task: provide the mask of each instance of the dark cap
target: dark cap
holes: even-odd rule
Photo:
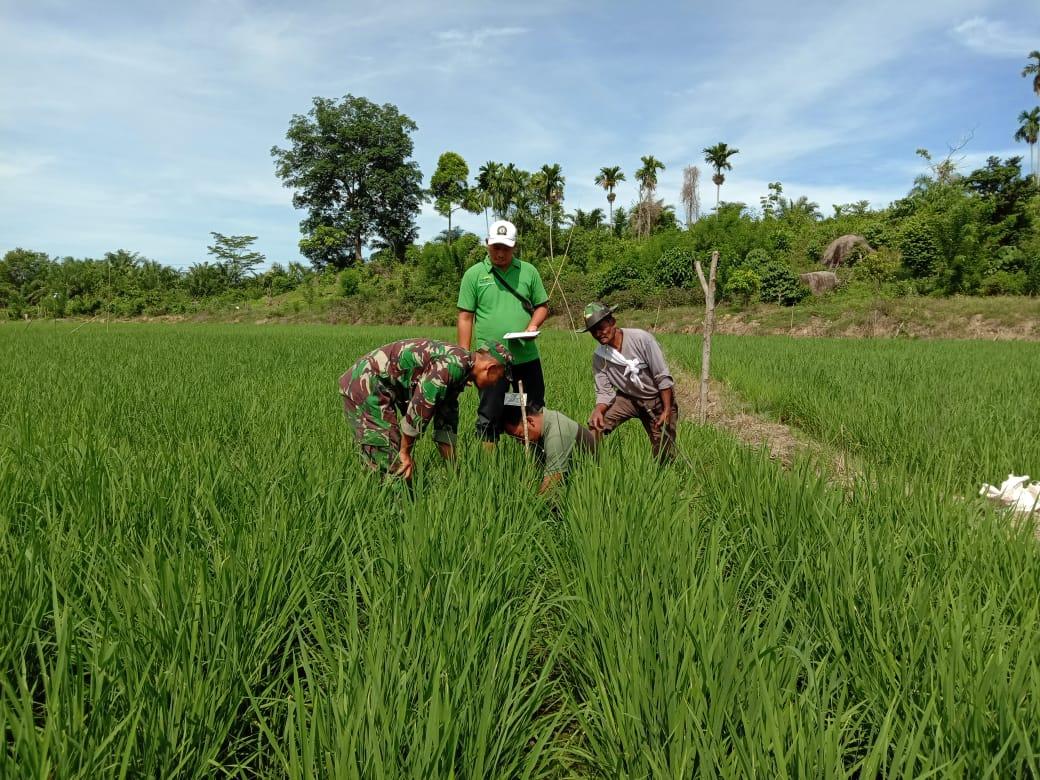
[[[615,307],[609,307],[599,302],[592,302],[585,307],[583,314],[585,323],[585,327],[577,330],[576,332],[586,332],[590,330],[601,321],[607,317],[612,315]]]

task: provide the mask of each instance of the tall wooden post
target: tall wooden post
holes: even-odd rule
[[[702,356],[700,394],[700,421],[703,425],[707,419],[708,388],[710,371],[711,341],[715,319],[715,302],[716,274],[719,257],[718,251],[713,251],[708,279],[706,280],[699,260],[695,260],[695,267],[705,298],[705,304],[706,312],[704,320],[702,343]]]

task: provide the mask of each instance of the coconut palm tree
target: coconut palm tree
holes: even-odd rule
[[[1028,143],[1030,150],[1030,167],[1035,181],[1040,185],[1040,166],[1034,160],[1034,150],[1040,136],[1040,107],[1036,107],[1029,111],[1022,111],[1018,118],[1021,123],[1014,136],[1014,140]]]
[[[1040,97],[1040,51],[1034,50],[1028,56],[1029,59],[1035,59],[1037,62],[1028,64],[1023,68],[1022,75],[1024,77],[1033,76],[1033,88],[1035,93]]]
[[[651,199],[655,191],[658,182],[657,171],[665,169],[665,165],[661,162],[651,155],[641,156],[642,167],[635,172],[635,177],[639,182],[641,199]]]
[[[481,193],[487,227],[489,227],[488,208],[494,201],[494,195],[501,176],[502,167],[500,163],[488,161],[478,169],[476,180],[476,189]]]
[[[719,142],[713,146],[704,148],[705,161],[715,169],[712,181],[716,184],[717,192],[716,210],[718,210],[720,199],[720,189],[725,180],[723,170],[733,170],[728,158],[740,152],[735,148],[730,148],[725,142]]]
[[[538,193],[548,212],[549,248],[551,258],[553,255],[553,236],[554,206],[562,201],[565,179],[562,174],[562,170],[559,164],[547,164],[542,166],[537,175],[537,183]]]
[[[611,224],[613,221],[613,203],[616,198],[615,188],[618,183],[627,180],[620,166],[610,166],[608,167],[602,167],[600,172],[595,178],[594,183],[606,190],[609,209],[609,217]]]

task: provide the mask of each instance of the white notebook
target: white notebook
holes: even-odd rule
[[[534,331],[526,331],[512,332],[504,334],[503,339],[509,340],[512,339],[529,339],[537,337],[540,333],[539,329]]]

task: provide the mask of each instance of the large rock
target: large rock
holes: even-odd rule
[[[849,257],[857,247],[861,246],[868,252],[875,252],[863,236],[855,234],[846,234],[835,239],[824,250],[821,260],[824,265],[832,269],[846,265]]]
[[[816,271],[799,275],[800,280],[809,287],[812,295],[819,295],[832,290],[838,286],[838,278],[835,273],[828,271]]]

